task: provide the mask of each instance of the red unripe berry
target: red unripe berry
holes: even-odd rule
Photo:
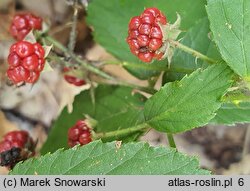
[[[166,25],[167,24],[167,20],[165,16],[161,14],[161,16],[155,19],[155,26],[159,25],[157,24],[159,23],[163,25]]]
[[[86,84],[85,80],[78,78],[77,77],[65,74],[64,77],[64,78],[67,82],[76,86],[81,86]],[[70,70],[71,69],[66,67],[62,70],[66,73],[70,71]]]
[[[35,50],[35,54],[41,59],[42,57],[43,59],[45,55],[45,51],[44,48],[38,43],[34,43],[36,44],[33,44]]]
[[[68,132],[68,138],[73,141],[77,141],[79,138],[79,137],[83,130],[81,128],[77,127],[73,127],[69,129]]]
[[[25,39],[23,38],[28,34],[30,30],[26,29],[20,29],[22,30],[18,31],[17,32],[16,38],[19,40]]]
[[[151,39],[152,38],[155,38],[162,39],[163,36],[161,31],[160,27],[155,26],[157,27],[152,27],[149,35]]]
[[[29,78],[26,79],[25,82],[33,84],[34,83],[39,79],[40,73],[36,71],[31,71],[30,74]]]
[[[143,61],[144,62],[151,62],[154,56],[154,54],[149,52],[145,52],[143,53],[139,53],[138,55],[139,59]]]
[[[139,32],[138,30],[131,30],[130,32],[129,30],[129,35],[130,39],[136,39],[140,33]],[[141,32],[141,34],[142,34],[142,33]]]
[[[84,80],[77,78],[73,76],[68,75],[64,75],[64,78],[67,82],[76,86],[81,86],[86,84],[86,82]]]
[[[24,147],[24,145],[25,143],[21,141],[16,141],[12,142],[11,146],[13,147],[17,147],[20,148]]]
[[[80,144],[83,145],[90,143],[92,140],[90,137],[92,135],[87,131],[85,131],[80,135],[79,140]]]
[[[90,137],[91,135],[90,131],[87,129],[88,130],[83,130],[82,134],[80,135],[79,140],[81,143],[81,139],[85,139]]]
[[[17,30],[22,29],[29,27],[29,24],[25,17],[21,15],[16,15],[13,19],[13,23]]]
[[[135,49],[130,49],[131,53],[135,54],[133,55],[138,55],[139,54],[139,50]]]
[[[162,47],[163,43],[163,36],[160,25],[165,25],[167,24],[167,20],[165,16],[159,9],[155,8],[148,8],[144,10],[144,11],[140,16],[136,16],[130,19],[129,25],[128,36],[126,40],[129,45],[130,49],[131,52],[144,62],[151,62],[153,58],[159,58],[159,49]],[[155,56],[156,53],[158,57]]]
[[[91,135],[91,131],[87,124],[86,124],[84,120],[80,120],[76,122],[76,123],[73,127],[69,128],[68,133],[68,144],[71,148],[72,147],[78,144],[83,145],[87,144],[92,141]]]
[[[19,41],[11,46],[10,49],[10,53],[8,57],[9,68],[7,72],[7,74],[10,80],[15,84],[26,82],[29,83],[35,83],[38,79],[40,75],[40,72],[43,70],[45,62],[44,55],[45,57],[45,51],[42,46],[38,43],[33,44],[29,42],[25,41]]]
[[[88,130],[89,128],[85,121],[83,120],[78,120],[75,125],[77,127],[79,127],[83,129],[84,130]]]
[[[13,131],[8,133],[4,136],[5,141],[6,140],[10,140],[8,141],[13,140],[20,140],[27,139],[28,134],[24,131]],[[12,139],[10,138],[11,136],[12,138]],[[23,133],[24,132],[26,133]]]
[[[129,29],[132,30],[138,29],[139,25],[140,27],[141,22],[140,17],[136,16],[138,17],[133,17],[130,21],[129,25]]]
[[[19,37],[17,37],[19,33],[19,32],[16,27],[17,26],[13,25],[9,27],[11,28],[9,29],[12,36],[16,38],[16,39]],[[21,40],[21,39],[20,38],[20,40]]]
[[[71,146],[71,148],[75,146],[76,145],[80,145],[80,142],[76,141],[74,141],[68,140],[68,144],[70,148]]]
[[[7,141],[1,141],[0,144],[0,153],[1,153],[10,149],[11,149],[11,142]]]
[[[39,64],[38,62],[39,60],[37,55],[35,54],[31,54],[33,55],[24,58],[23,61],[23,65],[26,69],[31,70],[36,70],[36,68],[37,68]]]
[[[41,18],[29,13],[30,14],[26,14],[25,17],[28,21],[30,26],[32,29],[41,30],[42,28],[42,20]]]
[[[38,67],[37,67],[36,71],[40,72],[44,69],[45,63],[45,59],[39,59],[38,63]]]
[[[13,52],[9,54],[8,58],[8,62],[11,67],[15,67],[19,66],[22,62],[21,63],[21,58],[14,52]]]
[[[167,24],[167,21],[165,16],[156,8],[148,8],[144,10],[144,13],[150,13],[154,15],[155,18],[156,16],[155,23],[157,27],[158,23],[159,22],[164,25]]]
[[[145,47],[149,45],[150,38],[146,35],[139,35],[137,39],[138,41],[139,46],[141,47]]]
[[[152,7],[154,8],[146,8],[144,11],[144,13],[150,13],[155,17],[157,17],[160,13],[159,9]]]
[[[86,84],[85,80],[84,80],[77,78],[76,78],[74,82],[74,85],[77,86],[82,86]]]
[[[152,15],[154,14],[148,13],[144,13],[146,12],[142,13],[140,17],[141,19],[141,23],[146,24],[150,24],[154,23],[155,19],[156,18]]]
[[[19,41],[21,42],[17,42],[16,47],[16,52],[18,55],[19,56],[22,58],[24,58],[33,54],[35,50],[34,51],[34,47],[30,42],[24,41]]]
[[[131,49],[135,50],[140,48],[140,47],[139,43],[137,39],[131,39],[129,40],[128,41],[129,45]]]
[[[8,142],[12,144],[16,142],[19,142],[19,144],[22,144],[26,142],[29,137],[28,133],[25,131],[12,131],[10,132],[5,135],[4,134],[3,141]]]
[[[16,52],[16,50],[17,44],[15,43],[16,44],[12,44],[9,51],[11,52],[9,53]]]
[[[13,19],[9,30],[12,36],[18,40],[23,40],[26,35],[33,29],[37,30],[41,30],[42,28],[42,20],[41,18],[29,13],[25,14],[19,14],[15,15]]]
[[[150,40],[149,44],[149,48],[154,51],[158,50],[162,45],[162,41],[159,39],[154,38]]]
[[[149,35],[149,34],[151,30],[151,25],[147,24],[142,24],[141,26],[140,24],[139,31],[140,34]]]
[[[29,71],[22,66],[18,66],[13,69],[9,69],[7,70],[7,74],[10,80],[14,83],[18,83],[24,81],[29,77]]]

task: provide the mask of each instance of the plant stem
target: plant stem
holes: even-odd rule
[[[83,60],[75,55],[74,53],[70,53],[67,48],[62,45],[62,44],[51,37],[50,36],[46,36],[45,39],[49,41],[51,43],[56,47],[66,54],[68,54],[79,64],[83,67],[92,72],[111,81],[112,84],[116,85],[120,85],[129,87],[137,89],[145,92],[151,94],[153,94],[157,92],[155,89],[147,87],[141,86],[117,79],[109,75],[95,67],[88,63]],[[62,62],[67,66],[71,66],[70,65],[67,61],[63,60],[60,60]],[[56,56],[50,56],[51,59],[59,60]]]
[[[154,89],[154,88],[142,86],[137,86],[139,85],[129,83],[125,81],[118,80],[117,79],[116,84],[119,85],[125,86],[133,88],[146,92],[150,94],[153,94],[157,92],[158,91]]]
[[[76,41],[76,37],[77,33],[76,29],[77,25],[78,13],[78,5],[77,0],[74,0],[74,6],[73,4],[74,11],[72,21],[72,25],[70,35],[69,41],[68,48],[70,52],[73,52],[75,47]]]
[[[194,56],[195,57],[200,58],[200,59],[205,61],[211,64],[216,63],[216,60],[214,60],[201,53],[186,46],[177,41],[176,41],[169,39],[169,41],[171,45],[180,49]]]
[[[147,129],[149,129],[148,125],[145,123],[129,128],[118,130],[105,133],[106,132],[100,133],[98,133],[94,135],[94,139],[106,138],[110,138],[115,137],[126,135],[136,132],[141,131]]]
[[[173,134],[167,133],[168,143],[169,141],[169,146],[173,148],[176,148],[176,145],[174,139]]]
[[[231,95],[229,94],[223,97],[222,97],[221,101],[226,103],[227,102],[233,103],[248,102],[250,101],[250,97],[248,95],[244,95],[243,93],[241,94],[235,94]]]
[[[132,68],[136,68],[143,69],[147,70],[152,71],[152,70],[162,72],[160,71],[172,72],[183,73],[188,74],[193,72],[194,70],[186,68],[178,68],[176,67],[172,68],[168,68],[165,66],[159,66],[159,65],[157,66],[153,64],[146,64],[140,65],[132,63],[126,62],[109,61],[108,61],[103,64],[108,65],[120,65],[125,67],[128,66]]]
[[[95,67],[89,64],[78,57],[78,56],[71,52],[64,46],[59,42],[57,41],[53,38],[49,36],[45,36],[45,39],[51,43],[56,47],[61,50],[64,54],[69,56],[78,63],[85,68],[90,71],[106,79],[110,80],[114,80],[116,79],[111,76],[102,71]]]
[[[148,81],[148,87],[153,88],[154,88],[160,76],[158,75],[159,76],[149,78]]]

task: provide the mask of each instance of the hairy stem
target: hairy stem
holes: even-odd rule
[[[120,136],[124,136],[132,133],[138,132],[144,130],[149,129],[149,126],[145,123],[129,128],[118,130],[105,133],[106,132],[102,133],[98,133],[94,135],[94,139],[107,138],[113,138],[113,137],[115,138]]]
[[[69,51],[73,52],[75,47],[76,41],[77,32],[76,29],[77,25],[78,13],[78,4],[77,0],[74,0],[74,6],[73,4],[74,11],[72,21],[72,23],[70,35],[68,47]]]
[[[57,41],[53,38],[49,36],[45,36],[45,39],[51,43],[56,47],[63,52],[64,52],[64,54],[69,56],[79,64],[86,69],[106,79],[110,80],[114,80],[116,79],[106,73],[91,65],[90,65],[86,62],[78,57],[78,56],[71,52],[63,45],[59,42]]]
[[[176,145],[174,139],[173,134],[167,133],[168,143],[169,141],[169,146],[173,148],[176,148]]]
[[[170,44],[174,47],[178,48],[194,56],[211,64],[216,63],[216,60],[214,60],[201,53],[186,46],[177,41],[176,41],[169,39]]]
[[[153,77],[148,79],[148,87],[153,88],[154,88],[160,76],[158,75],[159,76]]]
[[[249,95],[239,92],[241,93],[227,94],[226,95],[222,97],[221,101],[227,103],[227,102],[230,103],[236,103],[245,102],[249,102],[250,100],[250,99]]]
[[[151,71],[152,70],[162,72],[160,71],[172,72],[183,73],[188,74],[193,72],[194,70],[186,68],[176,68],[178,67],[170,68],[165,67],[167,66],[162,66],[151,64],[144,64],[140,65],[132,63],[126,62],[111,61],[107,61],[104,63],[102,64],[109,65],[119,65],[124,67],[129,66],[131,68],[136,68],[143,69]]]
[[[138,86],[139,85],[129,83],[125,81],[117,80],[116,84],[119,85],[125,86],[133,88],[146,92],[150,94],[153,94],[157,92],[157,90],[154,90],[156,89],[150,87]]]
[[[148,93],[152,94],[156,93],[156,90],[152,88],[145,87],[136,85],[136,84],[129,83],[125,81],[118,79],[115,78],[102,71],[89,63],[83,60],[72,52],[68,52],[70,51],[63,45],[59,42],[57,41],[53,38],[49,36],[46,36],[45,39],[51,43],[60,50],[66,55],[68,55],[78,64],[84,68],[106,79],[112,81],[109,83],[116,85],[121,85],[137,89]],[[66,66],[69,66],[69,64],[66,60],[62,60],[60,61],[64,62]],[[57,59],[54,57],[49,57],[52,59]]]

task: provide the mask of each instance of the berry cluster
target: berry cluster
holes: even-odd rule
[[[79,78],[69,75],[65,74],[64,77],[64,78],[67,82],[76,86],[81,86],[86,84],[85,80]],[[70,71],[70,68],[65,67],[63,70],[64,73],[66,73]]]
[[[24,160],[34,155],[35,144],[33,140],[26,131],[14,131],[7,133],[3,138],[3,139],[0,143],[0,165],[2,166],[6,166],[11,168],[18,162],[22,160]]]
[[[129,23],[129,28],[128,32],[127,43],[129,44],[131,52],[144,62],[151,62],[153,58],[155,58],[159,60],[163,57],[163,53],[159,51],[156,51],[162,46],[163,42],[163,35],[161,30],[160,25],[166,25],[167,23],[166,17],[161,12],[161,11],[156,8],[148,8],[144,10],[144,11],[140,16],[136,16],[131,19]]]
[[[35,83],[38,79],[40,75],[40,72],[43,70],[45,62],[44,55],[45,57],[45,51],[42,46],[38,43],[33,44],[29,42],[25,41],[19,41],[11,46],[10,51],[8,58],[9,67],[7,73],[8,76],[11,81],[15,84],[17,84],[21,82],[24,83],[24,82],[29,83]]]
[[[88,126],[84,120],[79,120],[73,127],[69,128],[68,133],[68,145],[71,147],[73,147],[78,144],[83,145],[90,143],[92,141],[91,134],[91,130]]]
[[[9,30],[12,36],[18,40],[23,40],[26,35],[33,29],[40,30],[42,29],[42,19],[30,13],[26,13],[28,14],[19,14],[15,15],[13,19]]]

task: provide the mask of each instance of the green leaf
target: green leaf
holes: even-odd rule
[[[223,58],[232,69],[239,75],[243,77],[249,77],[250,73],[250,34],[250,0],[208,0],[207,10],[211,26],[210,26],[214,36],[214,39],[218,47]]]
[[[203,70],[199,69],[190,75],[185,77],[180,81],[169,83],[165,85],[154,95],[146,102],[144,115],[147,123],[157,130],[170,133],[174,133],[183,132],[206,124],[214,117],[214,113],[221,105],[220,99],[231,85],[230,80],[232,76],[232,71],[224,64],[214,64]]]
[[[250,121],[250,103],[248,102],[244,102],[237,104],[229,103],[223,104],[220,109],[215,113],[217,113],[215,117],[210,121],[210,123],[215,124],[234,125],[236,124],[234,123],[249,123]]]
[[[16,165],[14,169],[9,173],[12,175],[32,175],[36,174],[41,175],[181,175],[192,174],[207,175],[211,172],[199,168],[199,164],[196,157],[189,157],[178,152],[174,149],[163,147],[151,147],[146,143],[130,143],[121,145],[121,147],[117,147],[115,142],[103,144],[101,141],[96,141],[82,147],[77,147],[64,151],[61,149],[52,154],[47,154],[36,159],[30,159]]]
[[[210,32],[208,19],[205,17],[198,21],[196,25],[189,29],[187,33],[182,37],[181,43],[195,50],[216,60],[221,60],[220,55],[216,48],[214,43],[210,40],[209,36],[209,32]],[[199,68],[203,68],[207,67],[207,63],[206,63],[202,60],[196,58],[190,54],[183,51],[179,49],[176,49],[170,66],[170,70],[165,73],[163,81],[164,83],[179,80],[187,74],[189,74],[193,71]]]
[[[113,131],[119,129],[123,129],[134,126],[138,125],[144,122],[143,110],[145,99],[142,95],[133,93],[131,88],[114,86],[109,86],[99,85],[95,90],[95,104],[93,104],[90,95],[90,91],[83,91],[80,95],[76,96],[73,105],[73,113],[68,113],[66,106],[54,124],[53,124],[51,132],[49,134],[48,138],[41,151],[44,154],[48,152],[52,152],[58,149],[63,147],[67,147],[67,134],[68,128],[72,127],[78,119],[84,119],[86,114],[97,121],[97,125],[94,130],[96,133],[101,132],[106,132]],[[109,141],[117,139],[125,141],[132,141],[137,139],[141,132],[130,134],[124,137],[115,137],[107,139],[104,139],[104,141]]]
[[[149,0],[111,0],[107,1],[99,0],[93,0],[89,5],[88,9],[88,13],[87,22],[94,27],[94,36],[95,40],[99,43],[109,52],[115,56],[122,61],[133,63],[130,65],[126,65],[125,68],[130,72],[137,77],[141,79],[146,79],[149,77],[154,76],[160,73],[156,70],[142,67],[148,64],[146,64],[141,62],[130,52],[129,47],[126,42],[127,33],[128,29],[128,24],[131,17],[138,15],[143,11],[145,7],[158,7],[162,12],[166,14],[168,21],[172,23],[176,20],[176,11],[180,14],[182,19],[181,28],[186,32],[191,26],[195,24],[197,20],[206,16],[205,6],[206,0],[188,0],[190,1],[182,0],[175,0],[175,3],[171,0],[159,0],[155,1]],[[167,66],[167,61],[165,60],[160,62],[156,60],[154,63],[155,67]],[[133,67],[133,65],[137,65],[140,67]]]

